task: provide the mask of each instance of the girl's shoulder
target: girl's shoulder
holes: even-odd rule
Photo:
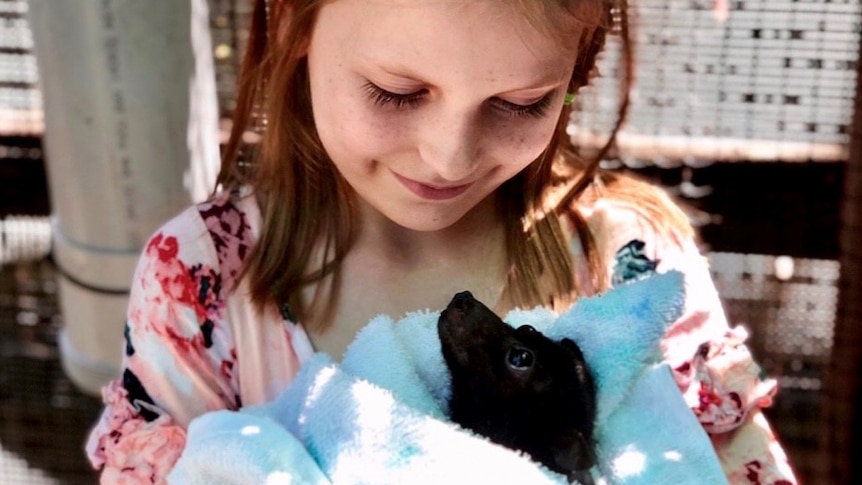
[[[697,239],[697,234],[683,205],[662,188],[649,182],[625,175],[612,174],[605,176],[591,189],[576,201],[573,208],[587,223],[593,236],[599,244],[618,249],[632,239],[651,240],[661,245],[669,244],[679,246]]]
[[[633,257],[639,262],[649,261],[653,265],[661,261],[676,260],[679,253],[698,254],[696,234],[685,212],[664,189],[641,180],[613,174],[602,176],[599,181],[572,204],[569,214],[572,218],[572,224],[586,226],[605,272],[600,285],[612,285],[617,278],[620,268],[629,268]],[[585,259],[583,247],[579,238],[573,237],[571,245],[575,259]],[[579,275],[579,281],[587,281],[589,274]]]
[[[234,193],[219,193],[207,200],[190,206],[163,224],[151,237],[144,250],[145,254],[152,254],[151,247],[156,246],[162,248],[156,253],[160,257],[169,256],[174,259],[184,262],[186,267],[203,266],[218,268],[222,278],[222,284],[229,288],[237,282],[244,261],[258,237],[260,224],[260,214],[253,196]]]

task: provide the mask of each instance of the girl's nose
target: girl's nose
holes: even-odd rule
[[[480,143],[479,128],[474,116],[462,112],[446,115],[439,115],[425,119],[424,127],[420,131],[419,144],[418,149],[423,162],[432,167],[436,175],[448,181],[458,182],[468,179],[477,166],[480,154]]]

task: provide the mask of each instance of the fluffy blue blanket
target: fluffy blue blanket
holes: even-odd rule
[[[448,421],[447,416],[450,377],[442,356],[436,330],[437,312],[415,312],[396,322],[383,315],[371,321],[357,336],[339,365],[320,353],[305,364],[294,382],[275,402],[235,412],[223,411],[208,413],[191,422],[186,449],[169,478],[169,483],[196,484],[437,484],[441,483],[564,484],[566,480],[519,453],[497,445]],[[504,319],[514,326],[529,323],[553,339],[567,337],[577,341],[596,378],[598,407],[596,433],[598,464],[591,472],[598,483],[629,484],[684,483],[727,483],[708,437],[684,402],[667,365],[660,363],[660,339],[668,326],[680,316],[684,299],[682,274],[670,272],[625,284],[596,297],[582,299],[561,316],[542,309],[512,312]]]

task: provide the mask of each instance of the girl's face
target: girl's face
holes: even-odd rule
[[[314,120],[322,143],[338,170],[364,201],[398,225],[414,230],[433,231],[451,227],[504,182],[518,173],[541,154],[553,135],[577,54],[573,47],[561,45],[550,36],[536,31],[509,3],[496,0],[337,0],[322,7],[309,45],[308,60]],[[576,40],[581,32],[570,33]]]

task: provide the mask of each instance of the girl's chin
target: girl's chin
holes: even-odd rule
[[[431,232],[442,231],[458,224],[469,211],[460,211],[454,208],[436,208],[420,207],[410,208],[406,206],[396,207],[382,207],[368,203],[369,212],[366,221],[374,224],[374,220],[399,228],[419,232]]]
[[[450,228],[458,224],[461,218],[455,219],[450,216],[445,218],[436,218],[432,217],[426,218],[418,218],[414,217],[408,218],[396,218],[389,217],[388,219],[393,223],[404,229],[419,232],[426,232],[428,233],[442,231]]]
[[[410,197],[402,198],[400,194],[392,194],[388,197],[382,197],[377,194],[366,194],[368,197],[355,193],[359,200],[360,216],[368,223],[374,224],[374,221],[389,223],[401,228],[419,232],[433,232],[446,230],[458,226],[478,228],[490,221],[496,220],[493,197],[486,197],[474,202],[475,194],[468,193],[449,201],[418,201]]]
[[[394,212],[382,212],[383,216],[396,225],[409,230],[420,232],[434,232],[447,230],[459,227],[471,230],[478,230],[489,221],[496,220],[492,212],[495,206],[482,201],[475,205],[467,207],[441,207],[433,209],[421,208],[411,212],[402,211]]]

